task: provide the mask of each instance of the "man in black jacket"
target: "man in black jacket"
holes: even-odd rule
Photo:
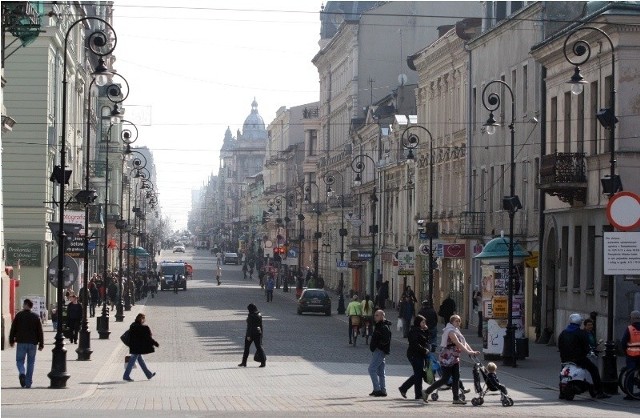
[[[390,353],[391,333],[390,327],[391,323],[385,319],[385,313],[381,310],[377,310],[374,314],[374,328],[370,343],[370,349],[373,353],[371,362],[368,368],[368,371],[372,381],[374,391],[369,394],[370,396],[383,397],[387,396],[385,378],[385,356]]]
[[[570,315],[570,322],[566,328],[560,333],[557,344],[560,354],[562,363],[571,362],[582,368],[587,370],[591,375],[596,393],[596,398],[600,399],[609,398],[609,396],[603,393],[601,381],[597,366],[590,361],[587,357],[590,351],[589,339],[587,333],[579,327],[582,322],[582,318],[580,314],[575,313]],[[562,392],[559,397],[562,399]]]
[[[438,317],[432,303],[425,299],[422,303],[422,307],[418,314],[424,317],[428,328],[429,340],[429,345],[433,347],[436,343],[437,333],[437,327]],[[435,352],[435,346],[430,350]]]
[[[19,374],[19,380],[22,387],[31,388],[36,355],[36,349],[40,351],[44,348],[44,338],[42,325],[39,316],[32,312],[33,302],[29,299],[25,299],[23,305],[23,310],[16,314],[11,326],[9,336],[9,343],[12,348],[17,342],[16,355],[16,362]],[[26,374],[24,363],[26,358],[27,363]]]

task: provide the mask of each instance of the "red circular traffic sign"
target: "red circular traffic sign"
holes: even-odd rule
[[[606,210],[606,216],[612,226],[621,231],[630,231],[640,228],[640,196],[631,192],[624,191],[615,194],[609,201]]]

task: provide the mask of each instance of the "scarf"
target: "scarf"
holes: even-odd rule
[[[452,332],[456,335],[459,341],[464,345],[466,344],[466,341],[460,330],[450,323],[448,323],[443,330],[442,335],[440,346],[442,347],[446,347],[449,343],[448,341],[449,333]]]

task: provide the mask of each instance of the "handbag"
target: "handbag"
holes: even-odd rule
[[[124,345],[129,346],[130,346],[130,330],[126,330],[120,337],[120,338]]]
[[[258,350],[254,355],[254,361],[257,362],[262,363],[266,361],[266,356],[263,350]]]
[[[397,324],[397,331],[401,331],[403,328],[403,322],[402,318],[399,318]]]

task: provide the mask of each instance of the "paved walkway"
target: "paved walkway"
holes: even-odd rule
[[[389,398],[372,398],[365,395],[371,389],[365,363],[295,361],[270,361],[267,368],[261,369],[251,363],[247,369],[239,369],[236,361],[165,362],[151,361],[158,376],[148,382],[138,370],[132,374],[136,382],[130,383],[121,381],[127,348],[118,340],[137,313],[145,309],[144,302],[134,305],[120,324],[110,317],[111,339],[99,340],[97,332],[92,331],[91,346],[93,350],[91,361],[76,361],[75,345],[67,345],[67,370],[71,376],[65,389],[48,389],[49,379],[45,376],[50,371],[54,331],[45,331],[46,348],[38,353],[33,389],[20,389],[15,368],[15,348],[2,351],[2,416],[24,416],[25,408],[30,413],[47,412],[52,416],[84,416],[88,413],[97,416],[112,415],[113,411],[130,416],[175,416],[178,412],[182,415],[188,412],[190,416],[246,414],[251,411],[260,411],[262,416],[298,416],[303,412],[308,416],[321,415],[350,416],[354,413],[363,413],[369,416],[392,415],[425,415],[443,416],[451,414],[451,393],[442,393],[440,402],[426,404],[401,399],[395,388],[411,373],[408,365],[387,367]],[[558,403],[556,388],[558,368],[558,355],[555,347],[530,344],[530,358],[519,362],[517,369],[499,366],[499,375],[517,404],[512,408],[502,408],[495,394],[487,395],[486,407],[472,408],[474,416],[512,415],[521,416],[560,416],[588,414],[598,416],[633,416],[640,413],[640,402],[623,401],[620,395],[599,402],[580,396],[572,403]],[[275,295],[283,303],[295,303],[295,288],[286,294],[278,288]],[[393,342],[394,350],[404,351],[406,342],[396,335]],[[471,374],[468,362],[463,368],[462,374],[469,388]],[[472,347],[480,347],[480,338],[466,331]],[[333,314],[335,318],[346,322],[346,317]],[[186,344],[168,341],[164,344]],[[395,318],[395,313],[391,312],[388,317]],[[354,350],[367,350],[361,346]],[[96,326],[93,317],[90,325]]]

